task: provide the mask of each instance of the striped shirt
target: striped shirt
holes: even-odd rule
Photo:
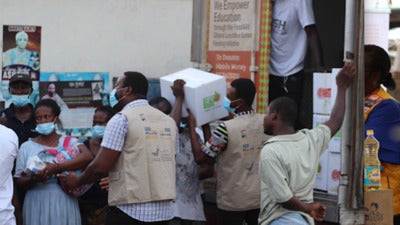
[[[213,131],[211,136],[208,141],[201,146],[201,149],[204,153],[213,158],[216,158],[218,154],[222,151],[226,149],[228,142],[228,132],[226,126],[224,122],[220,122]],[[238,115],[242,115],[251,114],[255,112],[253,111],[244,111],[246,112],[242,112],[235,114]]]
[[[166,200],[164,201],[155,201],[153,202],[139,203],[118,205],[117,207],[125,213],[131,217],[139,221],[148,222],[163,221],[172,219],[174,215],[174,205],[173,200]],[[108,123],[102,141],[101,146],[113,150],[118,151],[122,151],[125,140],[125,137],[128,131],[128,120],[126,116],[118,112]],[[135,100],[126,105],[122,110],[133,107],[140,105],[148,104],[148,100],[140,99],[139,100]]]

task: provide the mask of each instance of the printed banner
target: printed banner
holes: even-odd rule
[[[109,106],[109,89],[110,85],[108,73],[94,72],[69,72],[65,73],[53,72],[42,72],[40,76],[39,89],[39,99],[44,99],[49,98],[55,100],[61,109],[61,114],[60,118],[61,122],[59,130],[69,135],[78,136],[84,136],[89,133],[91,128],[95,109],[100,106]]]
[[[51,98],[62,105],[65,104],[69,108],[75,108],[86,107],[95,108],[101,106],[105,106],[109,105],[109,77],[108,73],[83,72],[69,73],[42,72],[40,77],[39,90],[40,98]]]

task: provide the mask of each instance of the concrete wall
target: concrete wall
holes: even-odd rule
[[[58,72],[110,72],[110,77],[117,76],[127,70],[134,70],[139,71],[150,77],[158,77],[191,66],[190,59],[192,8],[192,0],[72,0],[68,1],[60,0],[20,0],[16,1],[0,0],[0,46],[2,50],[2,35],[3,25],[35,25],[42,26],[41,60],[41,71]]]

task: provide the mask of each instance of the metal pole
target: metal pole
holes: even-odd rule
[[[357,76],[353,85],[347,93],[346,100],[346,112],[344,122],[342,128],[342,145],[341,176],[339,190],[339,197],[338,201],[339,205],[340,220],[340,224],[364,224],[363,197],[363,167],[362,163],[363,141],[363,129],[364,131],[363,114],[364,84],[363,80],[364,61],[363,57],[364,41],[364,0],[346,0],[345,44],[345,51],[344,60],[354,59],[357,66],[356,72]]]

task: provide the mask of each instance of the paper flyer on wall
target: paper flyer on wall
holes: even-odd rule
[[[39,86],[39,99],[49,98],[55,100],[62,110],[60,118],[61,122],[60,130],[65,132],[70,135],[77,136],[83,136],[91,129],[94,111],[97,107],[109,105],[109,74],[102,72],[41,72]]]

